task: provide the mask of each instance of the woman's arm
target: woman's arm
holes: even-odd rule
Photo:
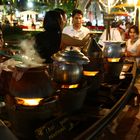
[[[68,35],[63,33],[62,35],[61,42],[61,47],[59,48],[63,49],[67,46],[78,46],[78,47],[86,45],[86,42],[87,44],[90,39],[90,34],[88,34],[81,40],[74,38]]]

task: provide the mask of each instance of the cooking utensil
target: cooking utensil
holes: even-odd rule
[[[53,72],[52,76],[54,80],[58,83],[65,84],[72,84],[79,83],[80,79],[81,81],[83,69],[82,65],[77,64],[77,63],[61,62],[54,62],[53,67]]]
[[[69,62],[78,63],[82,65],[82,64],[86,64],[90,62],[89,61],[88,57],[85,56],[82,52],[71,49],[72,50],[65,50],[59,51],[59,52],[54,54],[52,57],[53,60],[60,62]]]
[[[120,57],[124,56],[124,48],[120,45],[124,44],[124,42],[106,41],[105,43],[105,47],[103,51],[103,55],[104,57],[113,58],[122,58]]]
[[[66,84],[72,84],[79,83],[80,79],[81,81],[82,76],[83,66],[81,65],[86,64],[90,61],[89,60],[84,54],[79,51],[77,51],[72,49],[70,50],[64,50],[60,51],[52,56],[53,61],[54,59],[53,68],[53,75],[52,73],[53,78],[57,83]]]

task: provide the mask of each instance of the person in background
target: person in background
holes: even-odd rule
[[[131,59],[136,59],[137,65],[140,69],[140,44],[139,31],[137,26],[136,25],[132,25],[129,29],[128,32],[129,38],[126,42],[126,48],[125,55],[126,57],[130,57],[130,59],[133,58]]]
[[[125,40],[127,41],[129,38],[128,32],[129,28],[133,25],[131,22],[126,22],[125,25]]]
[[[72,12],[72,25],[67,26],[63,29],[63,33],[68,35],[74,38],[76,38],[82,40],[86,35],[90,33],[90,30],[86,27],[85,27],[81,24],[83,24],[83,13],[82,11],[78,9],[74,9]]]
[[[120,25],[116,28],[118,28],[118,32],[119,31],[123,41],[125,41],[125,27],[122,25]]]
[[[78,46],[81,46],[88,42],[90,36],[88,35],[82,40],[75,39],[65,34],[62,34],[62,31],[65,25],[65,21],[64,21],[61,13],[56,10],[52,10],[47,12],[46,12],[43,23],[43,26],[45,30],[46,31],[38,33],[34,38],[35,39],[35,43],[34,47],[40,56],[41,58],[45,59],[45,63],[52,63],[53,61],[51,57],[53,54],[57,52],[61,49],[66,48],[64,47],[74,45]]]
[[[110,35],[111,39],[108,41],[114,41],[123,42],[124,41],[119,30],[118,25],[116,22],[112,22],[112,24],[110,30]],[[101,47],[103,51],[104,50],[105,44],[104,42],[107,41],[106,38],[106,28],[102,34],[99,39],[98,43]]]
[[[62,36],[61,45],[61,49],[65,49],[68,45],[71,45],[71,42],[73,46],[73,40],[74,42],[73,38],[70,38],[70,36],[62,32]],[[63,27],[62,27],[63,29],[66,25],[67,21],[67,17],[66,13],[63,9],[57,8],[54,9],[54,10],[60,13],[62,17]],[[76,42],[75,43],[79,41],[75,40]],[[89,35],[90,34],[86,35],[89,36]],[[71,37],[73,37],[72,35]],[[86,36],[85,38],[87,38]],[[85,40],[84,38],[83,40]]]

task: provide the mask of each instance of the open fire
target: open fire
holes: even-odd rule
[[[27,106],[35,106],[39,105],[40,101],[44,99],[42,98],[31,98],[33,99],[27,98],[23,98],[15,97],[17,104]]]
[[[61,88],[62,88],[65,89],[63,88],[67,89],[78,88],[79,84],[73,84],[71,85],[62,85]]]
[[[120,58],[107,58],[107,61],[110,62],[119,62],[120,60]]]
[[[94,76],[100,71],[83,71],[83,75],[86,76]]]

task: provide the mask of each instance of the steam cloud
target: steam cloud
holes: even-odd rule
[[[35,42],[36,41],[32,38],[33,39],[28,40],[30,39],[23,40],[19,45],[19,46],[21,49],[21,55],[20,53],[23,62],[25,65],[32,66],[38,66],[42,65],[45,60],[41,58],[37,52],[34,48]]]

